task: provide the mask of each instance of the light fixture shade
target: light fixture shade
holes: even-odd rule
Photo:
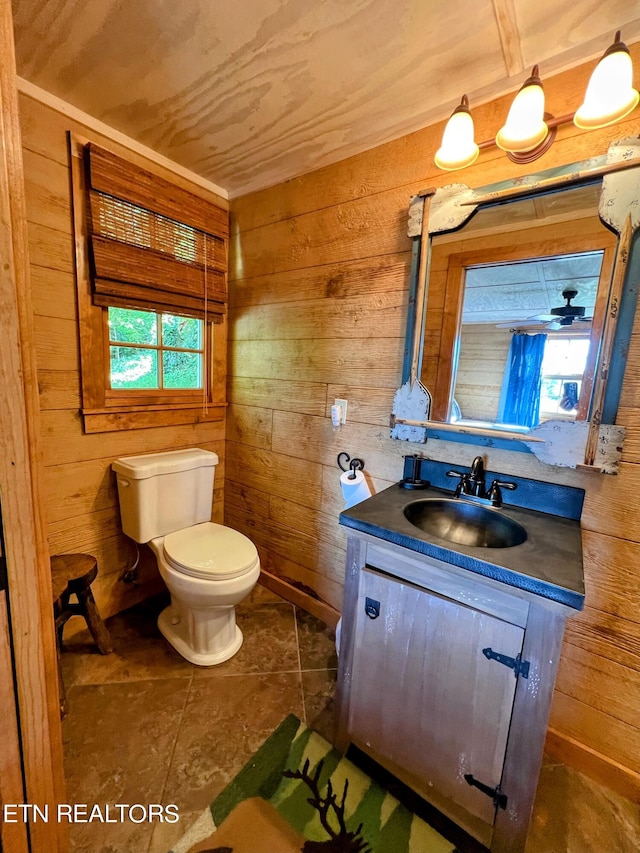
[[[575,114],[574,122],[577,127],[584,129],[593,129],[608,126],[625,117],[636,107],[640,98],[639,92],[632,88],[633,76],[632,62],[626,45],[620,41],[620,31],[618,31],[613,44],[607,50],[592,73],[586,92],[584,101]]]
[[[451,171],[463,168],[472,164],[477,158],[479,154],[479,148],[474,139],[474,127],[473,120],[468,107],[468,98],[464,94],[459,105],[454,111],[448,121],[444,131],[441,146],[435,154],[435,165],[442,170]]]
[[[541,81],[538,75],[538,66],[535,66],[530,77],[524,83],[511,105],[505,125],[500,129],[496,137],[496,145],[506,152],[519,153],[531,151],[543,142],[548,134],[548,127],[544,120],[545,106],[544,93]]]

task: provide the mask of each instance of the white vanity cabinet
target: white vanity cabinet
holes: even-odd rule
[[[565,619],[570,608],[360,532],[349,531],[346,580],[338,679],[338,746],[344,750],[352,742],[496,853],[516,853],[524,848],[538,777]]]

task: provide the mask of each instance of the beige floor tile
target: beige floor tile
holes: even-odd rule
[[[300,677],[299,673],[278,673],[270,675],[237,675],[221,678],[205,678],[193,680],[163,795],[164,801],[178,804],[180,810],[196,811],[206,807],[234,777],[268,736],[288,714],[293,713],[302,719],[303,713]]]
[[[254,604],[283,603],[284,599],[276,593],[273,592],[259,582],[258,582],[243,604]]]
[[[190,679],[159,679],[132,683],[123,683],[72,687],[68,694],[70,710],[63,726],[64,757],[69,803],[159,803],[188,695]]]
[[[306,723],[332,744],[334,739],[334,697],[337,674],[337,670],[313,670],[301,672],[302,680]]]
[[[557,764],[553,765],[545,764],[542,768],[527,845],[525,853],[637,853],[640,849],[640,805],[629,801],[565,765]]]
[[[296,616],[301,665],[302,670],[319,669],[332,669],[337,667],[337,658],[335,646],[335,632],[320,620],[297,607]]]
[[[152,832],[148,849],[145,853],[168,853],[174,843],[184,836],[190,827],[201,814],[201,812],[184,811],[179,813],[179,819],[176,823],[160,822],[155,823]]]
[[[156,679],[133,683],[117,683],[101,685],[77,685],[68,691],[70,710],[63,727],[67,803],[98,805],[104,815],[106,805],[139,804],[147,808],[151,803],[162,805],[162,794],[191,679]],[[120,821],[116,810],[108,815],[114,822],[72,822],[69,826],[69,842],[72,853],[130,853],[146,850],[152,835],[153,823],[137,821],[143,817],[141,810],[137,809]]]
[[[139,853],[146,850],[152,837],[153,827],[150,823],[138,824],[126,821],[118,824],[105,824],[93,822],[85,824],[74,824],[70,825],[69,842],[70,853]]]
[[[195,667],[183,659],[161,636],[156,624],[158,614],[168,602],[165,596],[153,598],[105,621],[115,650],[109,655],[100,655],[87,630],[83,631],[64,644],[62,655],[62,669],[64,682],[67,689],[77,684],[101,684],[119,681],[139,681],[154,678],[190,676]]]

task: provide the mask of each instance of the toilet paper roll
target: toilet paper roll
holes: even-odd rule
[[[349,508],[371,496],[371,492],[366,480],[361,470],[356,470],[354,479],[351,471],[346,472],[341,475],[340,480],[343,497],[345,501],[345,509]]]

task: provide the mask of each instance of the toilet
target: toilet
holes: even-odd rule
[[[259,557],[255,545],[245,536],[237,531],[211,521],[214,475],[218,457],[214,452],[194,448],[119,458],[111,464],[116,474],[123,532],[137,542],[148,544],[156,556],[160,573],[171,595],[171,604],[160,613],[157,623],[161,633],[182,657],[196,665],[209,666],[219,664],[235,655],[242,645],[243,636],[236,623],[235,606],[251,592],[260,574]]]

